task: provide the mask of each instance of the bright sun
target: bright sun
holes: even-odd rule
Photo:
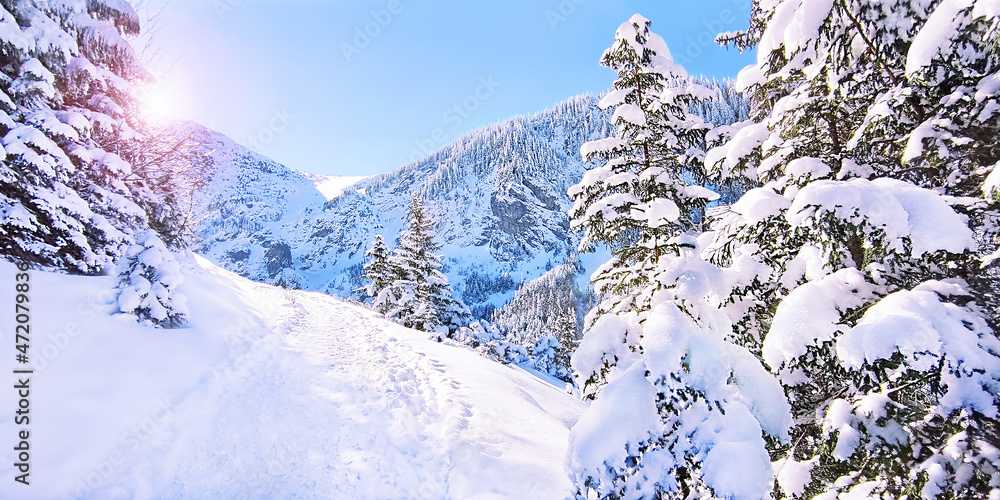
[[[147,118],[158,119],[177,117],[181,102],[178,95],[162,83],[150,85],[144,88],[139,100],[144,114]]]

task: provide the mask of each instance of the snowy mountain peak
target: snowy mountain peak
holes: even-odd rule
[[[220,135],[206,130],[198,140],[211,149],[217,168],[198,196],[197,205],[201,218],[197,233],[201,240],[197,250],[219,265],[252,279],[345,296],[358,287],[364,250],[377,233],[392,243],[401,229],[406,207],[415,192],[422,194],[436,222],[437,238],[442,245],[448,276],[459,296],[479,314],[485,315],[511,298],[515,284],[511,276],[526,280],[536,277],[566,258],[575,248],[579,238],[569,230],[567,189],[579,179],[586,168],[578,153],[582,143],[608,133],[608,115],[596,107],[597,97],[588,95],[573,98],[537,115],[509,119],[465,135],[426,158],[389,173],[369,178],[335,178],[300,173],[242,148]],[[478,284],[473,292],[465,286],[470,279]]]

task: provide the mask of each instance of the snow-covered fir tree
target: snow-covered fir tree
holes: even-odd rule
[[[382,314],[387,313],[390,307],[397,300],[392,294],[391,288],[394,282],[402,277],[400,271],[394,267],[390,259],[391,253],[385,243],[381,234],[377,234],[366,253],[366,261],[363,267],[367,285],[357,291],[366,301],[370,301],[372,308]]]
[[[531,347],[530,354],[532,358],[532,363],[535,369],[543,373],[549,374],[562,379],[566,379],[569,375],[568,371],[564,365],[559,363],[558,359],[565,350],[563,346],[555,336],[550,335],[539,338]]]
[[[732,324],[719,307],[729,292],[725,272],[699,258],[700,245],[692,234],[706,204],[717,196],[698,184],[706,179],[702,162],[705,134],[710,126],[689,111],[693,102],[708,95],[704,88],[692,83],[673,61],[663,39],[649,31],[649,21],[637,14],[618,29],[614,43],[601,60],[620,74],[613,91],[601,103],[615,107],[616,136],[584,144],[583,155],[602,157],[607,163],[585,173],[582,183],[572,188],[574,225],[585,230],[584,244],[597,241],[611,247],[613,258],[592,277],[601,303],[588,314],[586,334],[572,359],[584,396],[595,400],[571,432],[569,464],[576,477],[579,498],[657,498],[670,495],[686,498],[708,496],[763,499],[771,491],[773,481],[765,436],[785,440],[792,420],[781,387],[749,351],[731,342]]]
[[[138,20],[131,8],[121,11],[118,2],[62,3],[23,1],[4,2],[0,13],[3,59],[0,100],[0,126],[4,158],[0,174],[0,209],[4,215],[0,243],[3,253],[25,260],[82,273],[95,273],[109,265],[128,239],[129,228],[142,224],[143,212],[127,198],[128,189],[122,181],[130,168],[123,160],[100,149],[101,139],[121,134],[125,109],[133,104],[130,98],[132,82],[144,74],[122,36],[138,34]]]
[[[173,252],[167,248],[154,230],[147,230],[124,254],[120,263],[117,306],[122,313],[135,315],[140,322],[147,322],[164,328],[176,328],[184,325],[187,312],[185,296],[175,290],[183,280],[180,263],[176,259]]]
[[[567,307],[556,318],[552,337],[558,342],[559,348],[554,354],[554,362],[556,366],[561,368],[559,376],[568,380],[572,380],[571,365],[571,357],[578,347],[581,334],[578,311],[573,307]]]
[[[723,301],[738,330],[735,339],[762,357],[783,382],[796,419],[792,445],[773,447],[780,496],[800,498],[981,498],[1000,497],[1000,456],[996,439],[1000,409],[1000,344],[996,333],[997,275],[982,266],[995,248],[997,205],[990,188],[1000,156],[997,144],[1000,78],[997,41],[1000,13],[994,1],[816,1],[755,2],[749,31],[729,37],[744,47],[757,45],[758,62],[742,71],[737,81],[753,98],[752,118],[717,132],[725,144],[710,151],[705,161],[715,175],[760,183],[717,220],[715,240],[706,253],[714,263],[731,268],[735,289]]]
[[[379,307],[384,307],[386,314],[408,327],[431,332],[438,332],[450,335],[470,322],[471,314],[462,303],[453,298],[451,288],[442,270],[441,256],[435,253],[440,247],[434,240],[433,224],[419,194],[413,196],[408,212],[407,228],[400,233],[397,249],[393,251],[387,262],[387,268],[395,275],[383,302]]]
[[[164,221],[172,201],[164,197],[164,191],[155,189],[144,172],[137,172],[121,152],[141,135],[137,118],[135,87],[148,77],[126,39],[139,33],[138,15],[126,2],[106,0],[56,2],[29,0],[10,0],[0,4],[0,51],[4,55],[0,64],[0,186],[0,253],[40,265],[85,274],[102,273],[127,246],[152,223]],[[164,230],[165,238],[174,232]]]
[[[698,241],[687,234],[670,240],[677,250],[660,257],[650,276],[651,285],[632,290],[629,299],[615,302],[608,311],[596,307],[588,317],[589,328],[571,361],[585,395],[595,400],[571,431],[569,464],[576,476],[579,498],[641,499],[675,496],[679,498],[766,498],[774,485],[767,443],[787,441],[792,416],[781,386],[750,351],[728,340],[733,326],[720,306],[729,291],[727,272],[701,259]]]
[[[608,244],[623,263],[640,262],[662,254],[668,239],[676,233],[693,227],[692,213],[719,196],[695,184],[705,181],[703,162],[705,132],[712,127],[690,111],[694,102],[712,96],[711,91],[687,78],[686,72],[674,63],[662,38],[648,30],[649,21],[638,15],[618,28],[614,45],[603,54],[601,64],[619,73],[613,89],[598,104],[603,108],[615,107],[611,120],[616,129],[614,136],[585,143],[580,149],[585,161],[603,159],[606,163],[585,173],[581,182],[569,190],[575,204],[571,211],[573,228],[587,228],[581,248],[597,243]]]

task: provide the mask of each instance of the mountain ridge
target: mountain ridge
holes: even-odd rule
[[[392,245],[405,222],[406,209],[415,193],[422,197],[434,221],[446,273],[455,293],[479,318],[490,319],[493,311],[510,301],[520,284],[539,277],[576,254],[581,236],[570,229],[568,212],[572,204],[567,192],[591,165],[582,160],[579,149],[585,142],[612,135],[611,114],[598,108],[601,95],[585,94],[572,97],[534,115],[518,115],[469,132],[420,160],[408,163],[393,171],[361,179],[355,183],[335,181],[334,196],[327,198],[318,187],[328,176],[300,172],[280,164],[204,127],[196,135],[215,162],[214,170],[194,201],[199,218],[196,250],[217,265],[253,280],[347,297],[363,284],[363,255],[377,233]],[[746,119],[746,99],[734,90],[732,82],[697,81],[716,89],[716,98],[699,104],[693,111],[717,125]],[[607,259],[606,253],[579,256],[586,276]]]
[[[329,201],[316,189],[317,176],[296,171],[249,150],[206,128],[193,135],[209,151],[215,166],[205,186],[194,197],[199,219],[196,250],[221,266],[251,279],[347,297],[360,283],[360,268],[365,250],[377,232],[392,242],[402,227],[405,210],[413,194],[420,193],[434,215],[447,273],[456,291],[483,317],[511,297],[518,281],[536,278],[574,252],[579,238],[569,230],[567,189],[579,179],[586,167],[578,153],[580,144],[609,133],[608,114],[596,108],[598,96],[577,96],[535,115],[514,117],[466,134],[424,159],[351,185]],[[476,293],[465,293],[468,280],[477,282]]]

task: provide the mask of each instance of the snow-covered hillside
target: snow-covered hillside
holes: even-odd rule
[[[424,159],[376,177],[332,177],[299,172],[246,149],[218,133],[188,123],[195,138],[212,158],[216,169],[197,197],[199,252],[217,264],[250,279],[346,297],[360,285],[365,250],[378,233],[392,246],[406,218],[406,209],[415,193],[421,194],[434,219],[447,275],[457,296],[478,316],[489,319],[491,311],[511,300],[519,284],[536,278],[565,261],[577,248],[581,234],[570,230],[568,212],[572,203],[566,191],[580,180],[588,165],[579,157],[582,143],[610,135],[610,114],[597,108],[598,96],[577,96],[531,117],[516,117],[467,134]],[[731,123],[745,118],[748,107],[744,97],[733,90],[732,82],[702,82],[717,94],[693,110],[714,123]],[[580,256],[587,275],[608,258],[604,254]]]
[[[32,271],[33,355],[36,371],[31,377],[31,486],[14,483],[14,452],[9,445],[2,454],[0,498],[565,498],[573,488],[563,466],[568,430],[585,407],[579,400],[517,368],[493,363],[466,349],[427,340],[425,335],[380,319],[370,312],[322,294],[288,290],[251,282],[199,260],[179,289],[189,297],[189,329],[156,330],[111,316],[111,277],[78,277]],[[0,414],[0,434],[15,437],[14,412]],[[15,266],[0,261],[0,277],[13,284]],[[9,389],[0,396],[5,409],[17,406]],[[0,300],[13,302],[13,287],[4,287]],[[7,345],[3,355],[14,357],[13,345]]]
[[[365,249],[378,232],[393,243],[405,218],[405,210],[414,192],[422,193],[435,218],[448,275],[458,295],[472,308],[489,309],[489,304],[499,306],[511,298],[517,283],[537,277],[564,260],[577,246],[578,236],[569,230],[567,211],[571,203],[565,191],[582,177],[585,167],[578,154],[581,143],[608,133],[607,115],[596,108],[596,97],[582,95],[534,116],[514,118],[466,135],[427,158],[390,173],[345,186],[345,182],[300,173],[247,150],[220,135],[204,129],[194,137],[210,150],[218,169],[198,196],[200,252],[221,266],[255,280],[345,296],[357,287]],[[329,202],[319,190],[331,187],[342,193]],[[476,282],[475,292],[466,290],[466,282]]]

